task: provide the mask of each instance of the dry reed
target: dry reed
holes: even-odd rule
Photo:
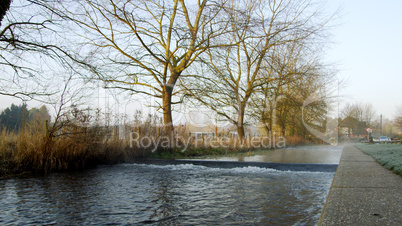
[[[133,158],[137,157],[141,154],[137,149],[129,148],[128,142],[111,137],[109,133],[105,128],[99,127],[88,128],[69,125],[64,127],[60,130],[51,132],[43,129],[26,129],[22,130],[17,134],[4,130],[0,132],[0,178],[12,174],[20,174],[24,172],[29,172],[33,174],[44,174],[49,172],[60,171],[80,170],[100,164],[108,164],[126,162]]]

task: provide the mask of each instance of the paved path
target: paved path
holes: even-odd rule
[[[402,177],[397,175],[381,166],[371,157],[363,153],[352,145],[346,145],[344,149],[332,184],[331,189],[319,221],[318,225],[402,225]]]

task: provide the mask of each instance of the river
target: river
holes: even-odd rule
[[[110,166],[102,166],[81,172],[67,173],[55,173],[42,177],[0,180],[0,224],[63,224],[148,224],[155,225],[228,224],[232,225],[256,224],[309,225],[317,223],[335,172],[313,172],[281,171],[273,169],[251,166],[228,168],[210,167],[190,164],[164,165],[142,164],[121,164]]]

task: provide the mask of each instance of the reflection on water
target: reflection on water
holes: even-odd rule
[[[315,163],[334,164],[338,164],[339,162],[342,151],[342,146],[316,145],[318,146],[305,146],[288,148],[284,149],[270,150],[266,150],[263,154],[259,154],[251,156],[245,156],[217,157],[219,158],[212,157],[211,160],[226,161],[234,161],[257,162],[267,162],[290,163]]]
[[[300,172],[284,172],[266,168],[250,167],[226,169],[212,168],[188,164],[184,165],[168,165],[164,166],[133,164],[125,164],[112,166],[104,166],[91,170],[75,173],[61,173],[39,178],[0,180],[0,224],[107,224],[111,223],[122,224],[159,224],[166,225],[189,224],[302,224],[316,224],[332,181],[334,173]]]

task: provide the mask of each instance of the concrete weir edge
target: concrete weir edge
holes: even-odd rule
[[[139,159],[133,163],[144,164],[169,165],[187,164],[200,165],[208,167],[219,168],[226,168],[249,167],[253,167],[268,168],[283,171],[300,171],[323,172],[335,172],[337,168],[338,164],[328,164],[306,163],[284,163],[262,162],[251,162],[229,161],[225,161],[203,160],[182,160],[184,159],[176,160],[154,159]]]

